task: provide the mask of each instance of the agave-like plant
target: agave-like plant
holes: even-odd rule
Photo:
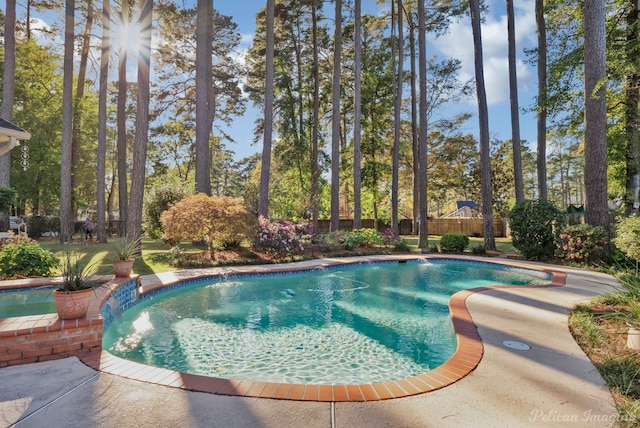
[[[62,282],[58,285],[57,290],[64,292],[71,292],[93,288],[95,285],[91,278],[95,271],[95,263],[87,263],[83,261],[81,255],[66,249],[60,261],[59,265],[62,275]]]
[[[114,244],[114,250],[115,260],[132,260],[139,254],[141,247],[141,238],[133,240],[129,240],[126,238],[118,238]]]

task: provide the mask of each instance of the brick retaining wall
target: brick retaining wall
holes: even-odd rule
[[[85,357],[89,354],[101,355],[102,347],[102,341],[104,321],[101,312],[103,304],[115,290],[127,283],[131,282],[133,287],[137,284],[138,276],[133,274],[130,278],[115,278],[95,290],[90,302],[87,316],[79,319],[65,320],[59,320],[57,314],[50,314],[5,318],[0,318],[0,367],[46,361],[74,356]]]
[[[7,318],[0,320],[0,367],[45,361],[75,356],[81,356],[91,352],[102,352],[102,319],[95,319],[59,320],[55,313],[42,316]]]

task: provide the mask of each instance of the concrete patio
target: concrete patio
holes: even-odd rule
[[[567,273],[566,285],[562,287],[538,288],[502,288],[472,294],[465,301],[485,347],[482,359],[474,371],[454,384],[435,391],[410,397],[371,402],[322,403],[225,396],[189,391],[132,380],[91,369],[75,358],[0,368],[0,426],[21,427],[332,427],[529,427],[545,426],[607,427],[617,425],[617,413],[612,397],[600,375],[572,338],[567,326],[567,315],[574,305],[611,290],[615,280],[610,276],[588,271],[552,266],[554,270]],[[518,349],[519,344],[528,345],[528,349]],[[532,264],[516,262],[524,267]]]

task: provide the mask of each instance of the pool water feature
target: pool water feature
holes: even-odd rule
[[[164,367],[182,372],[215,377],[271,382],[336,385],[382,382],[415,376],[441,365],[453,354],[457,346],[447,304],[450,296],[459,290],[490,285],[540,285],[549,283],[551,275],[543,272],[505,267],[489,263],[433,259],[406,263],[391,262],[338,267],[309,272],[260,276],[250,275],[217,279],[169,291],[134,306],[112,322],[103,339],[103,348],[116,356],[150,365]]]
[[[39,287],[35,288],[23,288],[0,290],[0,318],[16,317],[51,313],[55,313],[56,309],[53,294],[54,287]]]

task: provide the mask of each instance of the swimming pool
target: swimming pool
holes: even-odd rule
[[[136,305],[111,322],[103,338],[103,348],[116,356],[154,366],[166,367],[181,372],[215,377],[272,382],[314,384],[361,384],[407,378],[430,370],[445,362],[457,348],[447,305],[450,296],[459,290],[490,285],[540,285],[549,283],[551,275],[543,272],[511,268],[489,263],[433,259],[405,263],[391,262],[337,267],[310,272],[269,275],[245,275],[202,282],[169,291]]]
[[[56,309],[53,294],[54,287],[32,287],[28,288],[23,288],[0,290],[0,318],[16,317],[51,313],[55,313]]]

